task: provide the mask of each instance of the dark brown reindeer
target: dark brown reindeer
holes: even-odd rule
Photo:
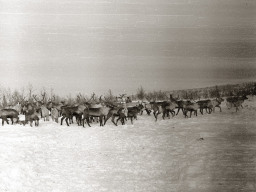
[[[195,102],[198,103],[201,115],[202,114],[203,116],[203,111],[205,108],[206,113],[210,114],[212,110],[212,103],[210,99],[206,99],[208,100],[202,100]]]
[[[19,119],[18,115],[20,114],[15,110],[13,109],[3,109],[1,110],[0,111],[0,118],[2,118],[2,126],[4,125],[4,121],[8,122],[6,123],[9,124],[8,120],[6,119],[9,118],[10,118],[13,125],[14,120],[13,122],[13,119],[16,119],[16,123]]]
[[[77,96],[76,100],[78,103],[78,104],[71,106],[67,106],[63,105],[61,108],[61,125],[62,125],[64,118],[68,127],[70,123],[74,122],[73,121],[73,115],[74,117],[75,115],[78,126],[83,124],[84,127],[84,119],[81,117],[84,115],[84,111],[88,108],[93,108],[89,106],[96,104],[95,103],[96,101],[95,94],[94,92],[89,100],[85,99],[85,98],[80,92]],[[68,122],[69,120],[69,123]]]
[[[148,116],[149,115],[150,115],[153,109],[152,108],[152,104],[150,102],[151,98],[147,96],[146,97],[146,98],[148,102],[149,103],[144,103],[143,108],[146,112]],[[141,110],[141,116],[143,114],[143,110]]]
[[[116,125],[115,121],[114,120],[118,115],[118,110],[122,107],[117,104],[115,104],[112,102],[108,100],[103,100],[100,96],[100,100],[101,102],[97,104],[94,104],[96,103],[87,106],[89,107],[84,110],[83,127],[85,119],[89,127],[90,125],[90,117],[99,118],[100,124],[100,126],[104,126],[108,120],[108,119],[112,117],[112,119],[111,121]]]
[[[236,113],[239,109],[239,107],[243,108],[242,104],[245,103],[243,102],[249,98],[245,95],[241,96],[230,97],[226,98],[227,103],[226,101],[226,103],[229,110],[231,107],[235,107],[236,109]]]
[[[142,110],[143,106],[141,105],[137,105],[139,106],[135,106],[126,108],[127,107],[122,108],[118,111],[119,117],[116,122],[116,126],[118,122],[120,119],[123,126],[127,120],[128,117],[131,121],[131,124],[133,124],[133,119],[134,119],[138,120],[137,119],[138,114],[140,114]]]
[[[75,116],[77,121],[78,125],[82,125],[82,117],[84,110],[88,107],[84,104],[79,104],[81,105],[73,106],[64,106],[62,107],[61,116],[62,114],[61,121],[61,126],[63,123],[64,118],[67,125],[68,126],[69,126],[68,119],[70,122],[71,123],[73,119],[73,116]]]
[[[104,106],[103,106],[99,108],[87,108],[84,110],[83,117],[84,115],[83,120],[83,127],[84,125],[84,121],[85,119],[87,123],[90,128],[90,124],[89,119],[91,117],[95,117],[99,118],[100,124],[100,126],[104,126],[107,120],[108,119],[105,119],[111,109],[111,108]],[[105,120],[103,123],[104,118]]]
[[[182,110],[183,115],[184,113],[184,108],[187,104],[191,104],[191,101],[189,100],[180,100],[179,95],[178,98],[173,98],[173,97],[170,93],[170,101],[175,103],[178,105],[174,108],[178,109],[176,115],[178,115],[180,110],[181,112]]]
[[[35,126],[39,126],[39,119],[40,107],[39,107],[34,103],[28,103],[26,104],[25,104],[23,108],[25,115],[25,120],[24,125],[28,123],[29,121],[30,123],[31,128],[32,126],[33,121],[35,122]]]
[[[106,122],[112,115],[110,117],[110,113],[109,113],[112,108],[108,106],[105,106],[105,104],[100,104],[102,103],[97,104],[93,103],[95,104],[89,104],[87,108],[84,110],[83,117],[84,115],[83,122],[83,127],[84,125],[84,121],[85,119],[87,123],[89,127],[90,126],[90,122],[89,121],[90,117],[99,118],[100,124],[100,126],[104,126]],[[104,123],[103,121],[104,119]]]
[[[197,103],[186,103],[188,104],[184,105],[184,112],[185,118],[189,118],[188,117],[187,113],[190,112],[190,119],[193,111],[195,113],[193,114],[197,116],[197,110],[200,109],[200,105]]]
[[[28,111],[25,115],[25,123],[26,125],[29,121],[30,123],[31,128],[34,120],[35,123],[35,126],[39,126],[39,114],[38,112],[40,111],[35,112],[37,111]]]
[[[175,110],[178,106],[179,105],[175,102],[167,102],[167,104],[165,108],[166,112],[165,115],[166,113],[167,117],[169,117],[170,120],[170,114],[171,112],[173,118],[175,115]]]
[[[166,112],[165,106],[166,108],[166,103],[164,102],[159,102],[153,101],[152,103],[151,101],[153,112],[153,114],[155,118],[155,121],[157,121],[157,118],[159,114],[163,114],[162,117],[164,119]]]

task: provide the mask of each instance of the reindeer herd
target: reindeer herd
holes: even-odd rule
[[[53,122],[59,123],[59,117],[60,119],[60,125],[63,125],[64,120],[67,126],[68,126],[76,120],[77,125],[85,127],[85,123],[90,127],[92,122],[99,122],[100,126],[104,126],[110,118],[112,122],[117,127],[119,120],[123,126],[129,118],[132,124],[134,119],[137,119],[137,115],[142,115],[144,111],[150,116],[152,112],[156,122],[158,120],[158,116],[162,115],[163,120],[167,117],[178,115],[181,110],[185,118],[191,117],[193,113],[196,117],[198,110],[203,116],[204,111],[209,114],[215,112],[215,108],[219,108],[220,113],[222,111],[221,104],[224,100],[223,98],[219,98],[195,101],[191,100],[180,100],[173,98],[171,94],[169,99],[164,101],[137,102],[133,102],[129,100],[124,101],[110,100],[101,97],[97,100],[85,100],[82,102],[77,103],[73,105],[68,105],[64,102],[60,102],[58,103],[50,100],[45,103],[45,99],[39,100],[34,95],[34,102],[22,101],[13,106],[6,108],[0,110],[0,117],[2,120],[2,126],[5,122],[9,124],[9,118],[11,123],[22,124],[24,125],[30,123],[31,127],[34,121],[35,126],[39,126],[39,121],[41,118],[48,122],[51,116]],[[235,107],[237,112],[241,106],[242,107],[244,100],[249,99],[245,96],[238,96],[234,97],[230,97],[226,98],[226,104],[228,108]],[[24,115],[26,120],[20,120],[19,115]]]

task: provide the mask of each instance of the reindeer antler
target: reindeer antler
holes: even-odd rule
[[[119,94],[119,97],[118,98],[122,99],[126,94]]]
[[[35,101],[39,101],[37,99],[37,95],[33,94],[32,97],[33,97]]]
[[[102,100],[102,96],[103,96],[102,94],[99,98],[100,103]]]
[[[46,93],[45,91],[41,91],[42,101],[44,104]]]
[[[55,101],[56,98],[54,94],[51,99],[51,100]]]
[[[105,102],[109,102],[110,100],[110,98],[106,98],[104,95]],[[102,98],[102,100],[103,100],[103,99]]]
[[[91,101],[93,99],[95,102],[95,94],[94,91],[89,101]]]

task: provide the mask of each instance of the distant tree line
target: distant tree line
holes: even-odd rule
[[[163,100],[168,98],[171,93],[173,97],[177,99],[186,99],[197,100],[211,98],[225,97],[234,96],[239,96],[252,94],[256,95],[256,83],[254,82],[249,82],[247,83],[238,84],[232,85],[223,85],[203,88],[199,88],[183,90],[176,90],[168,92],[158,91],[148,92],[147,93],[143,87],[138,88],[136,93],[137,99],[144,100],[142,99],[151,100]]]

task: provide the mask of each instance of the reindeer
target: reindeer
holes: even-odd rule
[[[36,106],[37,105],[30,103],[26,103],[28,104],[24,105],[23,109],[25,114],[25,120],[24,125],[28,123],[29,121],[30,123],[31,128],[32,126],[33,121],[35,121],[35,126],[39,126],[39,116],[40,108]]]
[[[84,110],[88,107],[85,105],[81,105],[83,104],[76,106],[63,106],[62,109],[61,125],[62,125],[64,118],[68,127],[69,125],[68,120],[69,120],[71,124],[73,117],[74,116],[75,116],[77,121],[78,125],[81,125],[82,123],[82,117]]]
[[[164,113],[168,116],[166,117],[169,117],[170,120],[170,114],[169,113],[173,114],[172,115],[173,118],[175,115],[175,111],[174,111],[178,106],[178,104],[174,102],[168,102],[166,108],[165,106],[166,113]]]
[[[178,115],[180,110],[183,112],[184,115],[184,107],[189,104],[191,104],[191,101],[189,100],[179,100],[179,95],[178,98],[173,98],[173,97],[170,93],[170,101],[177,104],[175,108],[179,109],[178,110],[176,114],[177,115]]]
[[[189,103],[185,105],[184,106],[184,112],[185,118],[188,117],[187,114],[188,110],[190,113],[190,119],[193,111],[195,113],[193,114],[197,116],[197,110],[200,109],[200,105],[197,103]]]
[[[8,122],[6,123],[9,124],[8,120],[7,119],[7,118],[11,118],[11,121],[13,125],[13,120],[15,117],[16,121],[16,123],[19,119],[18,115],[19,115],[17,111],[13,109],[3,109],[1,110],[0,111],[0,118],[2,118],[2,126],[4,126],[4,121]]]
[[[157,118],[159,114],[163,114],[162,117],[164,120],[166,113],[166,109],[165,107],[167,106],[166,102],[159,102],[153,101],[155,102],[151,102],[153,111],[153,114],[155,118],[155,121],[157,121]]]
[[[211,99],[212,111],[215,112],[215,108],[218,107],[220,109],[220,113],[222,111],[221,106],[220,107],[221,103],[225,100],[224,99],[220,97],[221,98],[217,98],[212,100]]]
[[[133,106],[135,107],[131,107],[125,108],[127,107],[122,108],[118,111],[119,117],[116,122],[116,126],[117,124],[117,123],[120,119],[123,126],[125,123],[126,120],[127,122],[127,118],[130,118],[131,122],[132,125],[133,123],[133,119],[136,119],[137,121],[137,116],[141,111],[142,107],[141,109],[141,106]]]
[[[117,123],[118,119],[115,123],[115,117],[121,118],[119,117],[124,115],[126,119],[126,115],[127,116],[124,110],[126,110],[128,109],[122,106],[116,106],[107,104],[108,107],[109,105],[110,109],[109,113],[108,113],[104,123],[105,126],[105,124],[110,117],[112,117],[111,121],[112,121],[113,124],[117,126]],[[123,121],[123,120],[124,119],[120,120]]]
[[[213,106],[211,100],[207,99],[209,100],[202,100],[195,102],[198,103],[200,110],[200,112],[203,116],[203,111],[205,108],[206,112],[206,113],[210,114],[212,110]]]
[[[42,99],[40,102],[37,98],[36,95],[33,95],[34,100],[35,99],[37,107],[41,108],[40,109],[41,114],[41,118],[45,119],[43,120],[45,121],[49,121],[49,116],[50,112],[47,108],[45,103],[45,99],[46,93],[44,92],[45,93],[41,93],[42,97]]]
[[[95,108],[87,108],[84,110],[83,117],[84,115],[83,120],[83,128],[84,126],[84,121],[85,119],[87,123],[90,128],[89,116],[90,118],[90,116],[94,117],[98,117],[100,122],[100,126],[104,126],[109,117],[106,118],[106,115],[107,117],[111,109],[110,107],[102,106],[103,107]],[[105,120],[103,123],[103,119],[105,118]]]
[[[244,101],[248,99],[244,94],[244,96],[236,97],[232,97],[226,98],[227,103],[226,101],[226,103],[229,110],[231,107],[235,107],[236,109],[236,113],[239,109],[239,107],[240,107],[244,108],[243,107],[242,105]]]
[[[57,124],[58,122],[59,113],[57,108],[51,108],[51,113],[52,121],[55,121]]]

